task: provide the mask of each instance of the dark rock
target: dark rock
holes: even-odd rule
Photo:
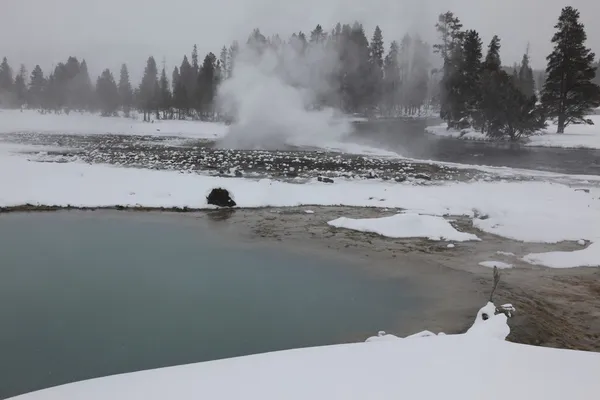
[[[587,193],[590,193],[590,190],[588,189],[575,189],[575,191],[579,191]]]
[[[243,172],[239,170],[235,170],[235,176],[238,177],[243,177]]]
[[[214,188],[207,197],[207,203],[213,205],[220,207],[235,207],[236,205],[235,201],[231,197],[229,193],[226,189],[220,188]]]
[[[407,178],[404,176],[397,176],[396,178],[395,176],[395,181],[398,182],[402,182],[406,181]]]
[[[318,176],[320,177],[317,178],[319,182],[328,183],[334,183],[334,180],[330,178]]]
[[[299,176],[300,175],[296,172],[292,171],[288,171],[286,174],[287,177],[291,177],[294,178]]]

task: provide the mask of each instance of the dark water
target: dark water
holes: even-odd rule
[[[372,276],[359,267],[307,254],[287,253],[275,247],[256,247],[210,231],[205,223],[190,217],[158,215],[62,212],[42,214],[9,214],[0,217],[0,398],[6,397],[73,381],[131,371],[297,347],[329,344],[351,339],[362,339],[380,329],[391,329],[417,313],[422,303],[412,282]]]
[[[440,137],[424,133],[428,122],[424,121],[413,121],[391,120],[385,121],[356,124],[356,137],[360,140],[397,152],[402,155],[408,157],[466,164],[519,168],[570,174],[600,175],[600,150],[582,149],[569,149],[538,147],[527,147],[519,144],[479,142]],[[436,124],[440,121],[430,121],[429,123]]]

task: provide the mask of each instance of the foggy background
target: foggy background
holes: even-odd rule
[[[600,13],[600,1],[596,0],[375,0],[304,0],[300,2],[275,0],[171,0],[167,2],[155,2],[140,0],[3,0],[0,15],[1,54],[7,56],[12,66],[24,63],[30,71],[38,62],[45,71],[72,55],[88,61],[91,76],[97,76],[106,67],[116,71],[123,62],[129,64],[132,81],[140,80],[147,56],[154,55],[159,63],[165,58],[168,70],[180,63],[182,54],[189,54],[195,42],[201,55],[211,51],[217,54],[223,45],[229,46],[233,40],[245,41],[252,29],[258,27],[267,36],[278,33],[283,39],[300,30],[308,33],[319,23],[328,31],[337,23],[358,20],[363,23],[369,39],[377,23],[383,31],[386,50],[391,40],[400,40],[405,33],[418,33],[431,44],[436,40],[434,27],[438,13],[450,10],[461,19],[466,29],[474,29],[480,31],[484,43],[488,43],[494,33],[502,38],[502,57],[504,66],[520,61],[529,41],[533,68],[545,68],[545,56],[551,51],[550,39],[562,6],[571,5],[579,9],[588,34],[588,46],[600,53],[600,24],[595,23]]]

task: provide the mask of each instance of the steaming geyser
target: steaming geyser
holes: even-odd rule
[[[321,98],[331,92],[326,78],[336,66],[338,57],[324,49],[317,49],[312,54],[300,56],[292,47],[276,51],[269,49],[259,52],[246,48],[238,57],[231,77],[221,85],[218,96],[219,104],[223,111],[235,117],[236,122],[231,126],[227,135],[218,143],[219,147],[238,149],[263,149],[267,150],[280,149],[292,146],[315,147],[339,142],[353,130],[351,124],[337,115],[335,109],[310,110],[316,99]]]

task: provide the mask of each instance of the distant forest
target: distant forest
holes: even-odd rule
[[[517,138],[539,128],[548,118],[556,117],[547,95],[544,110],[537,105],[550,90],[549,83],[556,69],[550,54],[548,68],[544,71],[533,71],[529,64],[528,52],[524,53],[521,63],[510,67],[502,66],[500,58],[500,38],[494,37],[484,58],[479,34],[472,30],[463,30],[459,19],[449,12],[439,16],[436,26],[440,42],[430,45],[417,36],[406,35],[399,41],[394,40],[386,45],[382,30],[377,26],[369,39],[361,23],[338,24],[327,32],[320,24],[307,34],[299,32],[284,40],[278,35],[267,37],[257,28],[251,33],[243,47],[237,42],[222,48],[217,56],[211,52],[201,59],[195,45],[189,57],[185,54],[180,65],[169,71],[159,67],[154,57],[147,58],[143,76],[140,82],[132,84],[127,65],[123,64],[118,74],[106,69],[93,81],[89,74],[87,62],[73,56],[55,66],[54,70],[44,72],[38,64],[29,72],[23,64],[15,72],[5,57],[0,65],[0,106],[7,108],[31,108],[47,112],[94,111],[106,116],[116,115],[120,111],[128,116],[133,109],[143,113],[145,119],[184,119],[221,120],[235,118],[221,113],[216,103],[217,92],[220,85],[236,75],[236,63],[241,52],[249,51],[260,56],[268,51],[279,56],[289,52],[300,60],[309,60],[309,75],[323,69],[315,54],[335,54],[335,68],[326,68],[327,89],[315,96],[313,108],[334,107],[348,113],[360,113],[367,116],[394,117],[420,114],[424,108],[440,109],[440,115],[451,127],[480,129],[492,136]],[[584,61],[579,68],[589,67],[585,78],[590,84],[600,84],[600,76],[595,74],[594,54],[583,47],[585,36],[577,10],[566,7],[556,27],[560,31],[568,23],[581,28],[576,51]],[[536,118],[527,122],[495,118],[502,113],[520,115],[520,119]],[[305,82],[296,80],[291,74],[283,74],[290,85],[302,87]],[[594,105],[595,91],[587,90],[588,106]],[[564,53],[564,41],[554,36],[553,43]],[[577,68],[563,63],[560,68]]]

